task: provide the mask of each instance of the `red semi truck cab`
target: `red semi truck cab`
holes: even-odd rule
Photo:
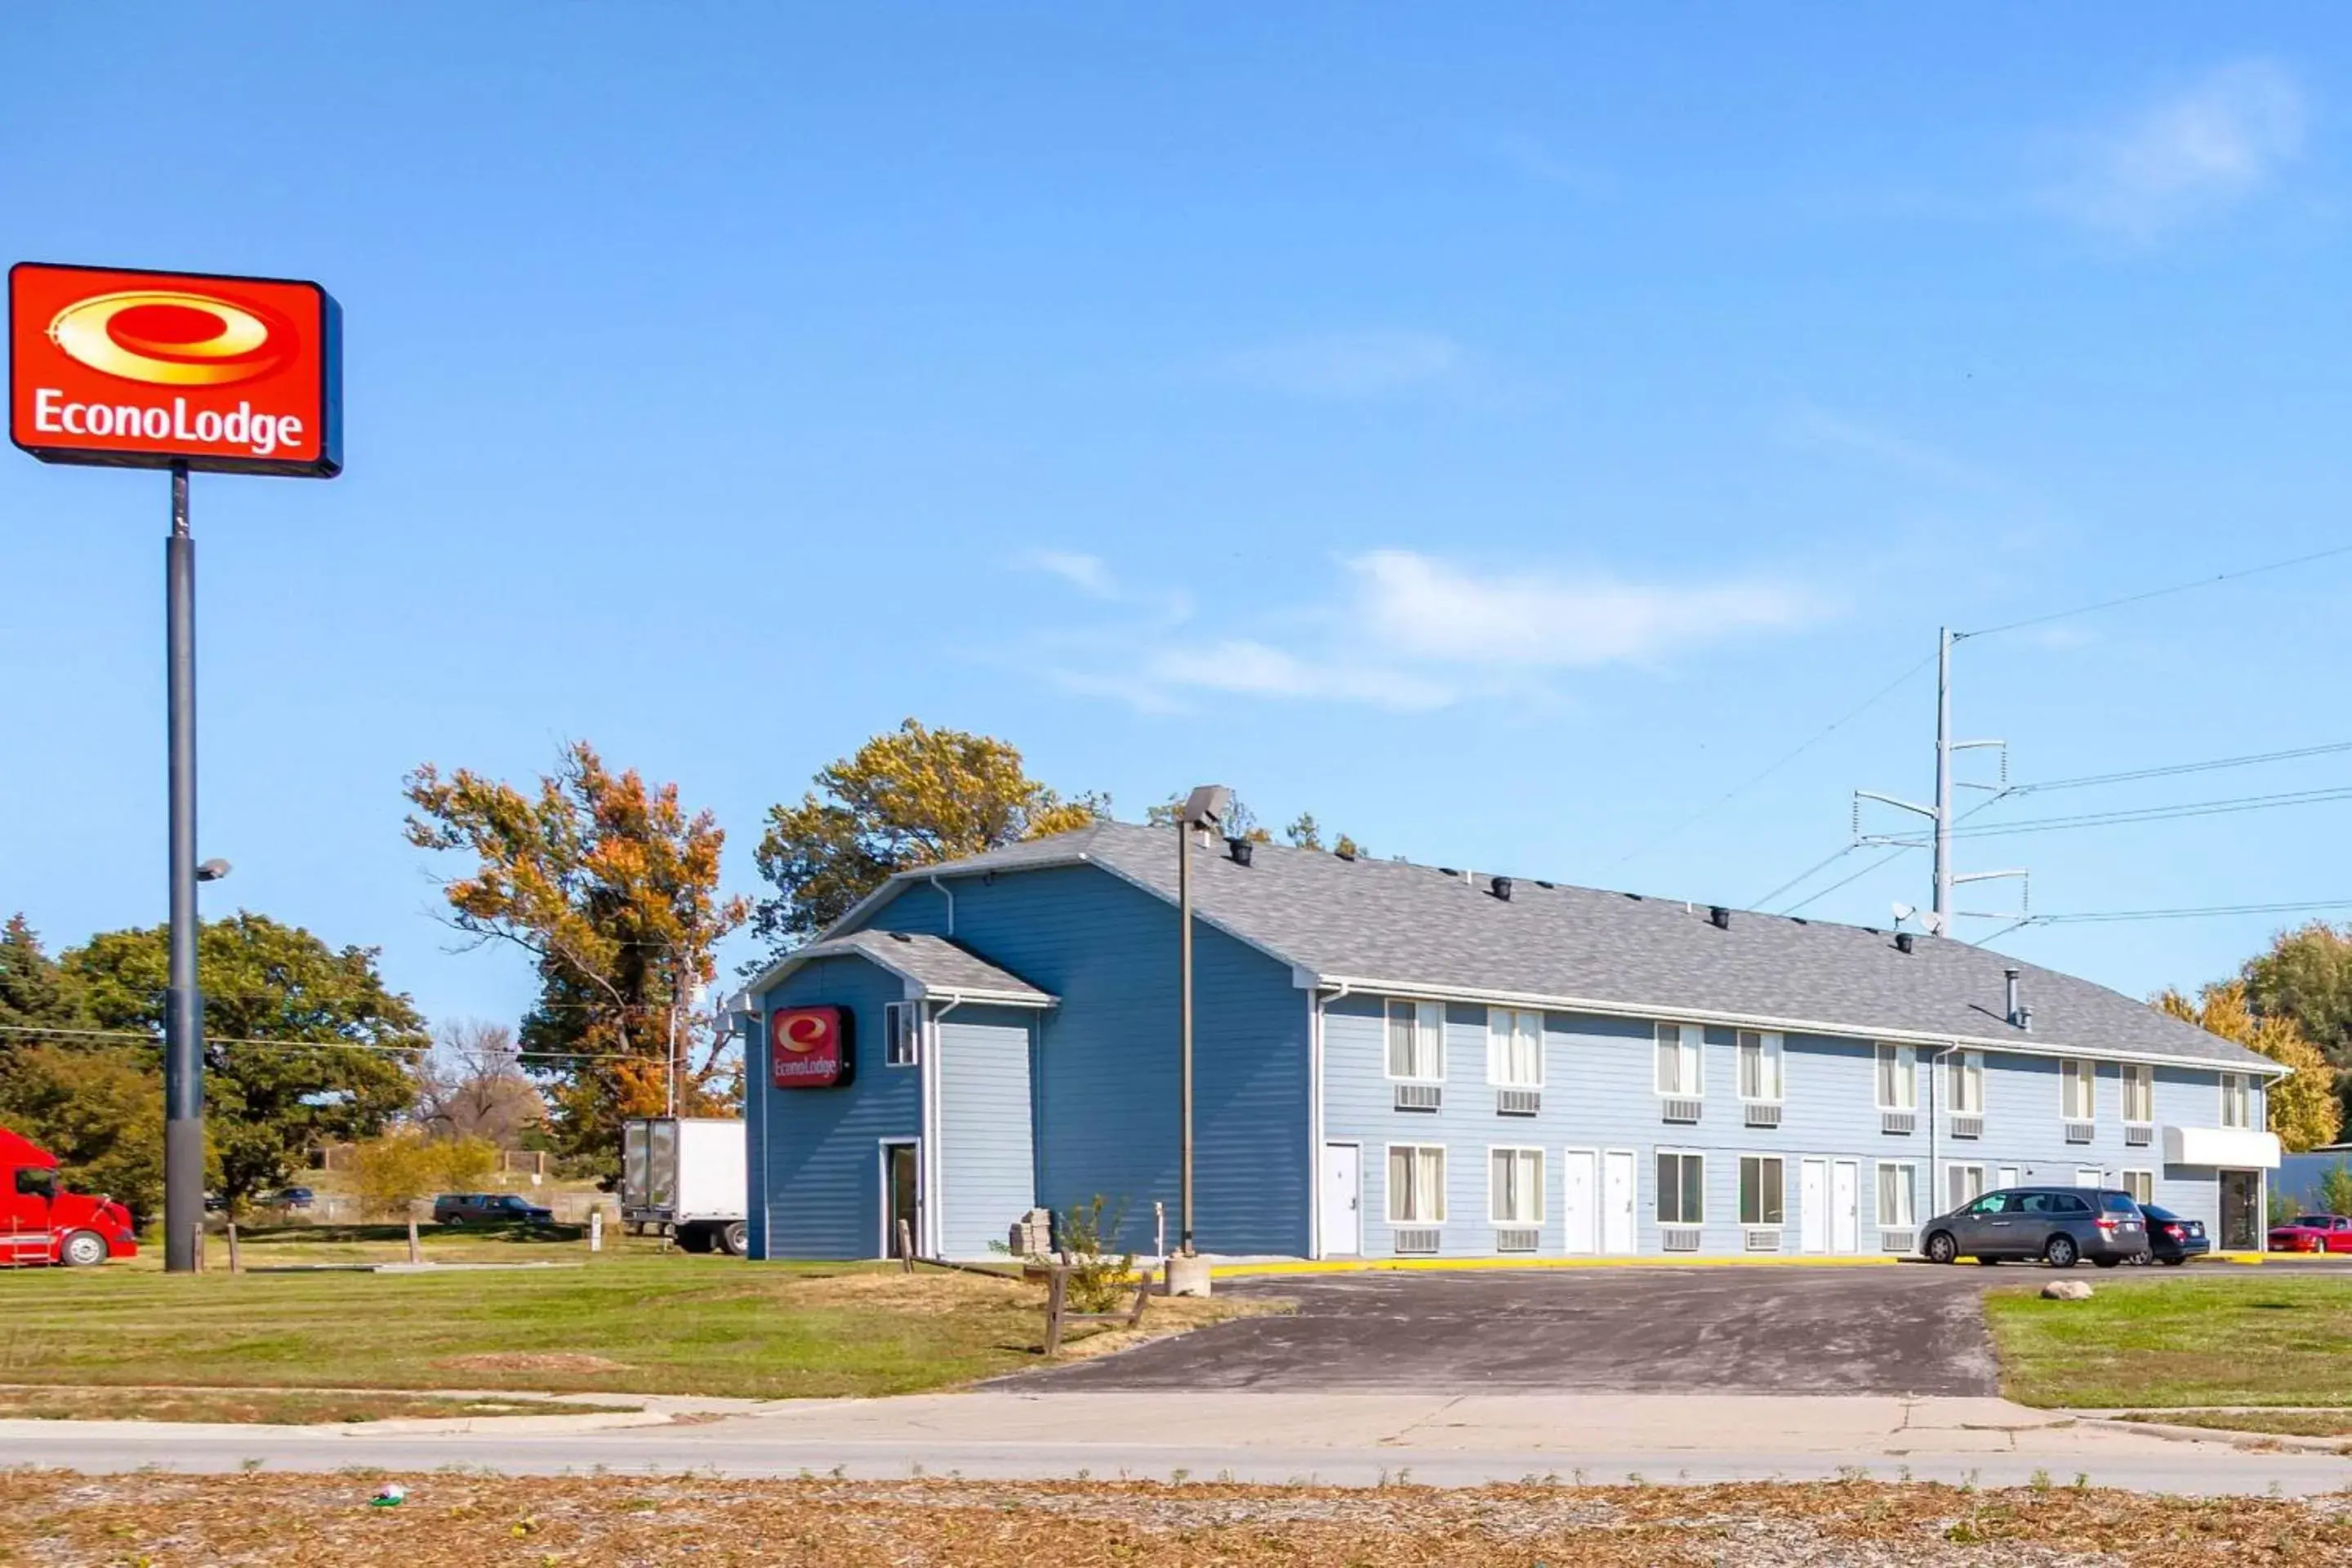
[[[137,1254],[131,1215],[126,1206],[111,1199],[61,1190],[58,1184],[58,1159],[26,1139],[0,1127],[0,1267],[51,1264],[90,1266]]]

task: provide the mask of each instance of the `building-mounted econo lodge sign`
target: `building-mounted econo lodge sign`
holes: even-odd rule
[[[852,1013],[838,1006],[803,1006],[777,1010],[769,1016],[769,1035],[772,1083],[779,1089],[834,1087],[849,1083],[854,1068]]]
[[[8,277],[9,423],[13,444],[45,461],[124,467],[186,467],[190,469],[328,479],[341,470],[341,308],[318,284],[303,281],[19,262]]]

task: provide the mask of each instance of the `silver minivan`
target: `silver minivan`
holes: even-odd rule
[[[2011,1260],[2040,1260],[2064,1269],[2085,1258],[2105,1268],[2137,1258],[2148,1249],[2144,1216],[2131,1194],[2120,1189],[2061,1186],[2011,1187],[1989,1193],[1932,1221],[1922,1232],[1919,1251],[1932,1262],[1948,1264],[1969,1256],[1986,1265]]]

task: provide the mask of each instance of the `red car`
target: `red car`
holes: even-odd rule
[[[2352,1218],[2331,1214],[2308,1214],[2295,1216],[2287,1224],[2273,1227],[2267,1235],[2270,1251],[2314,1253],[2352,1252]]]
[[[28,1141],[0,1128],[0,1267],[55,1264],[86,1267],[137,1254],[131,1215],[124,1205],[107,1197],[95,1197],[61,1189],[57,1183],[57,1159]]]

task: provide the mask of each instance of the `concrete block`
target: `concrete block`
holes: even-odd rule
[[[1172,1296],[1206,1298],[1211,1295],[1211,1276],[1209,1261],[1205,1257],[1176,1254],[1166,1259],[1166,1279],[1168,1294]]]
[[[2083,1300],[2091,1299],[2094,1293],[2093,1287],[2087,1282],[2077,1280],[2059,1280],[2045,1284],[2039,1294],[2044,1299],[2063,1300]]]

